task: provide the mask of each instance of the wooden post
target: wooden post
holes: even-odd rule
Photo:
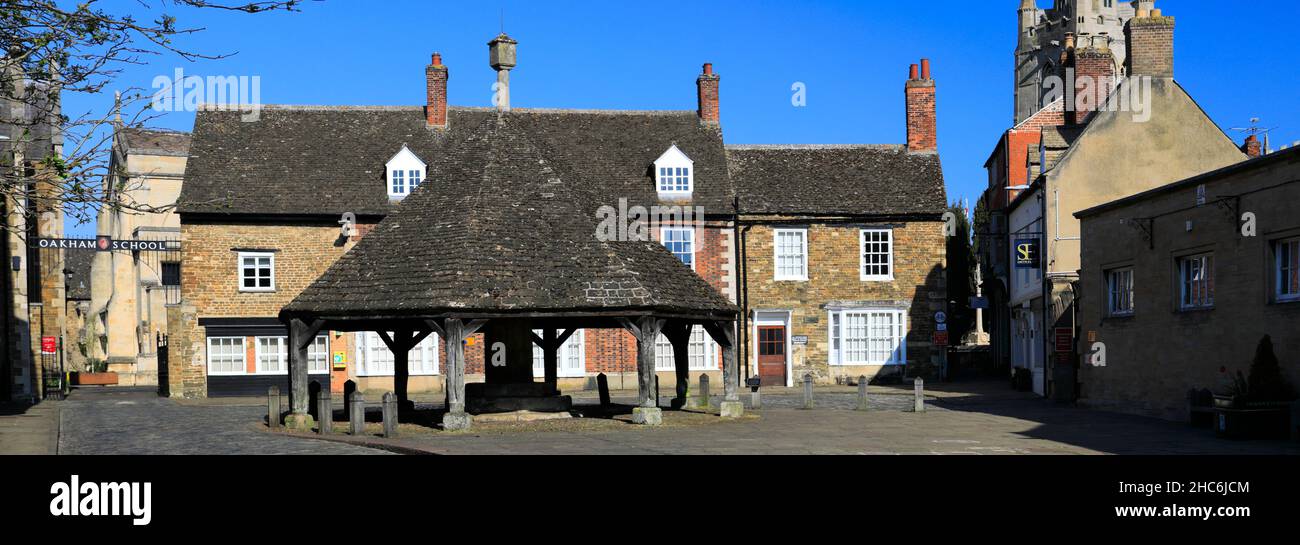
[[[859,377],[858,382],[858,401],[857,410],[861,411],[865,411],[869,410],[868,393],[868,382],[867,377],[864,375]]]
[[[333,412],[332,395],[329,391],[323,389],[318,398],[317,418],[318,424],[318,433],[322,435],[327,435],[332,433]]]
[[[626,319],[621,320],[625,328],[632,332],[637,339],[638,406],[633,410],[633,422],[638,424],[653,425],[662,425],[662,411],[657,406],[654,398],[656,341],[665,321],[648,315],[638,319],[635,323]]]
[[[721,349],[723,361],[723,400],[720,406],[720,416],[727,418],[737,418],[743,416],[744,409],[739,397],[738,390],[739,373],[737,359],[735,322],[730,321],[706,322],[705,328],[719,345]]]
[[[408,343],[412,332],[404,331],[395,331],[393,341],[393,345],[390,349],[393,355],[394,371],[394,390],[396,398],[404,403],[409,402],[409,355],[412,348]]]
[[[914,381],[914,393],[915,397],[914,402],[914,411],[920,413],[925,412],[924,389],[924,380],[918,376]]]
[[[321,323],[308,324],[300,318],[292,318],[289,325],[289,369],[291,414],[284,420],[288,428],[300,430],[309,430],[315,426],[309,413],[309,395],[308,352]]]
[[[607,374],[601,373],[597,377],[597,382],[600,404],[603,407],[609,407],[611,403]]]
[[[672,322],[666,325],[662,333],[669,341],[672,348],[675,374],[675,396],[671,406],[675,409],[680,409],[688,404],[689,388],[689,345],[693,327],[690,323]]]
[[[278,386],[270,386],[268,390],[268,425],[271,429],[275,429],[279,428],[281,419],[280,392]]]
[[[443,430],[465,430],[471,426],[472,417],[465,412],[465,373],[464,342],[467,337],[473,334],[487,321],[476,320],[466,323],[458,319],[446,319],[440,329],[445,333],[448,358],[446,373],[447,412],[443,416]],[[434,322],[431,326],[438,326]]]
[[[322,386],[318,380],[312,380],[309,385],[309,409],[308,414],[319,421],[320,415],[318,410],[319,404],[319,397],[321,393]]]
[[[553,328],[548,327],[543,330],[542,343],[544,371],[544,380],[547,385],[549,390],[553,391],[558,390],[558,364],[560,345],[557,341],[557,331]]]
[[[352,436],[360,436],[365,434],[365,404],[364,395],[359,391],[354,393],[351,400],[351,404],[348,408],[351,428],[350,431]]]
[[[383,436],[386,438],[396,437],[398,432],[399,413],[397,397],[391,392],[388,392],[383,395],[382,402]]]
[[[807,409],[810,410],[814,408],[813,389],[813,378],[811,374],[805,374],[803,381],[803,409]]]

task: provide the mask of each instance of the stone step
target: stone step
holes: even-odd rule
[[[501,397],[489,397],[467,398],[466,411],[472,414],[480,414],[503,413],[519,411],[529,411],[541,413],[552,413],[567,412],[572,409],[572,398],[568,396],[534,397],[517,397],[503,396]]]
[[[495,384],[479,383],[469,383],[465,385],[465,392],[467,401],[477,398],[524,397],[551,397],[559,395],[559,391],[542,382],[532,383]]]

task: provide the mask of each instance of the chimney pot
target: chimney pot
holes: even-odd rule
[[[914,81],[919,79],[918,65],[913,63],[910,67],[909,80]]]
[[[713,67],[712,63],[703,63],[703,73],[706,75],[713,75]]]
[[[930,63],[929,59],[921,59],[921,78],[926,80],[931,79]]]
[[[441,54],[437,52],[432,54],[431,64],[434,66],[442,66],[442,61]]]

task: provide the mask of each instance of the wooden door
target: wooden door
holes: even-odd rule
[[[762,386],[786,386],[786,330],[784,326],[760,326],[758,330],[757,348],[759,373]]]

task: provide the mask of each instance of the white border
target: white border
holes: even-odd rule
[[[274,252],[238,252],[237,256],[237,267],[238,291],[248,293],[267,293],[276,291],[276,261]],[[271,286],[267,288],[256,287],[252,288],[248,288],[244,286],[243,265],[244,258],[259,258],[267,257],[270,259],[271,279]],[[256,271],[257,266],[253,267]]]
[[[809,259],[810,250],[809,247],[809,230],[806,228],[778,228],[773,230],[773,254],[774,276],[774,281],[791,281],[804,282],[808,281]],[[781,272],[780,251],[780,245],[779,238],[782,233],[797,233],[801,235],[803,255],[801,275],[795,276],[783,276]],[[892,234],[891,236],[891,249],[892,247]]]
[[[859,265],[860,280],[866,282],[892,282],[895,278],[894,274],[896,270],[895,251],[895,242],[894,230],[891,228],[861,228],[859,236],[860,240],[859,249],[860,267]],[[889,233],[889,275],[867,275],[865,271],[866,266],[865,257],[865,235],[869,232],[885,232]]]

